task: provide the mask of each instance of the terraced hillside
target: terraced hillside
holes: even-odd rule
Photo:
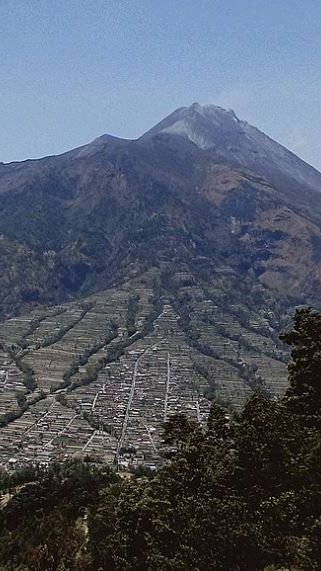
[[[162,462],[161,428],[164,421],[175,412],[184,412],[203,422],[207,415],[211,398],[219,399],[230,406],[239,407],[256,385],[264,383],[273,393],[280,393],[286,386],[286,355],[278,340],[278,329],[287,323],[287,312],[262,288],[260,306],[251,306],[251,297],[245,304],[229,292],[229,304],[221,289],[200,287],[182,265],[169,278],[165,267],[148,271],[141,278],[128,281],[120,287],[99,292],[81,301],[50,308],[42,308],[29,315],[10,319],[0,325],[1,346],[0,395],[1,409],[0,462],[4,465],[61,459],[71,456],[91,456],[110,463],[157,466]]]

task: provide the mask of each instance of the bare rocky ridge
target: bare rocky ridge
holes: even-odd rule
[[[281,188],[283,180],[287,178],[296,184],[300,183],[304,186],[319,191],[321,190],[321,174],[287,149],[270,138],[259,130],[248,123],[239,119],[232,109],[228,111],[215,105],[201,105],[194,103],[191,107],[179,109],[143,135],[142,139],[146,139],[162,133],[166,133],[184,137],[196,144],[200,149],[214,149],[222,160],[239,165],[242,169],[247,168],[265,177],[272,183]]]

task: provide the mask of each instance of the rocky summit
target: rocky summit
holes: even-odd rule
[[[58,156],[0,165],[0,315],[0,367],[0,463],[15,464],[91,455],[111,463],[157,466],[162,462],[160,429],[164,421],[174,412],[185,412],[201,421],[207,416],[212,397],[231,407],[240,407],[255,386],[263,386],[274,394],[285,391],[287,354],[277,336],[289,324],[289,316],[295,305],[310,304],[321,306],[321,174],[276,142],[229,111],[216,106],[195,104],[177,110],[135,141],[104,135],[85,146]]]

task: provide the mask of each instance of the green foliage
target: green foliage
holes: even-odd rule
[[[0,474],[0,489],[5,493],[11,490],[12,496],[0,512],[0,569],[8,570],[89,571],[186,571],[287,571],[319,571],[321,563],[321,443],[318,404],[319,394],[318,369],[321,315],[309,310],[301,310],[296,313],[293,329],[282,337],[294,347],[290,369],[290,387],[283,399],[274,399],[262,388],[255,390],[241,412],[232,416],[217,402],[212,402],[207,424],[203,427],[181,413],[170,417],[164,426],[163,441],[164,457],[171,457],[155,475],[141,468],[119,479],[115,472],[83,462],[73,462],[44,469],[36,467],[12,474]]]
[[[127,331],[129,336],[133,335],[136,331],[136,317],[139,307],[139,296],[137,295],[131,295],[128,300],[127,310],[126,323]]]
[[[117,480],[117,475],[107,468],[98,468],[87,463],[70,462],[62,465],[54,465],[49,468],[36,468],[23,471],[3,482],[2,487],[16,486],[14,495],[1,513],[2,535],[0,546],[0,564],[9,565],[8,569],[44,570],[42,571],[69,569],[81,570],[86,557],[85,552],[80,563],[81,551],[86,542],[86,521],[84,517],[89,506],[93,509],[98,502],[100,490]]]
[[[308,426],[321,428],[321,314],[314,311],[309,308],[303,308],[296,311],[293,328],[289,331],[281,335],[281,339],[293,348],[291,353],[292,361],[289,365],[289,378],[290,386],[286,393],[287,401],[287,406],[291,408],[291,411],[299,417],[301,422]]]

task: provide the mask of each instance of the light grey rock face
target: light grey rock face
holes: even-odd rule
[[[227,111],[219,107],[212,105],[208,105],[202,106],[195,102],[190,108],[182,108],[164,120],[164,125],[160,124],[161,128],[160,132],[169,133],[184,136],[193,142],[199,147],[203,149],[215,148],[223,142],[223,138],[227,136],[230,138],[242,135],[241,123],[237,118],[233,111]]]
[[[146,139],[162,133],[172,135],[181,136],[188,139],[202,149],[213,149],[218,156],[224,160],[249,169],[265,177],[275,184],[290,178],[294,183],[307,185],[315,190],[321,191],[321,174],[315,169],[278,143],[248,123],[239,119],[232,110],[227,110],[214,105],[201,105],[195,103],[189,107],[185,107],[178,109],[146,133],[141,139]]]

